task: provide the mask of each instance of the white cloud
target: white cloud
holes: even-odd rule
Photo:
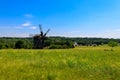
[[[110,38],[120,38],[120,29],[115,29],[113,30],[109,30],[105,31],[100,34],[99,35],[104,38],[107,38],[105,37]]]
[[[22,24],[23,27],[27,27],[32,25],[31,24],[30,22],[26,22]]]
[[[14,26],[14,28],[19,29],[24,29],[25,28],[34,30],[37,29],[37,26],[32,25],[30,22],[26,22],[22,24],[20,25],[22,26]]]
[[[14,34],[10,37],[29,37],[29,34],[25,33],[21,34]],[[9,36],[10,36],[10,35],[9,34]]]
[[[120,38],[120,29],[116,29],[112,30],[107,30],[100,32],[96,32],[88,33],[90,32],[86,33],[79,31],[73,31],[59,34],[57,32],[56,35],[60,36],[69,37],[92,37],[105,38]],[[54,34],[50,34],[53,35],[54,35]]]
[[[38,28],[36,26],[32,26],[31,25],[30,29],[34,30]]]
[[[13,33],[7,34],[8,33],[0,35],[0,37],[29,37],[29,34],[27,33],[21,33],[23,34],[19,33]]]
[[[27,18],[33,18],[33,15],[31,14],[25,14],[24,16]]]
[[[87,36],[90,36],[96,37],[109,38],[120,38],[120,29],[116,29],[112,30],[108,30],[101,32],[90,35]]]
[[[14,26],[15,29],[23,29],[23,27],[21,26]]]

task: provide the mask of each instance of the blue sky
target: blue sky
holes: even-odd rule
[[[43,31],[46,31],[49,27],[51,30],[48,34],[48,36],[56,36],[75,37],[94,37],[113,38],[120,38],[120,0],[0,0],[0,37],[28,37],[30,33],[31,34],[35,34],[39,33],[39,29],[38,25],[41,24],[42,24]]]

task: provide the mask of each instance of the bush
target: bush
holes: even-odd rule
[[[0,43],[0,49],[4,48],[3,47],[2,43],[1,45]]]
[[[8,49],[10,47],[8,45],[3,43],[4,44],[0,43],[0,49]]]
[[[24,48],[25,46],[23,41],[20,40],[15,43],[15,48],[18,49]]]
[[[60,45],[52,45],[48,48],[51,49],[62,49],[64,48]]]
[[[118,44],[118,42],[112,41],[111,41],[107,44],[111,47],[111,51],[113,51],[113,47],[117,46]]]
[[[49,49],[63,49],[74,48],[74,46],[70,46],[65,44],[63,45],[50,45]]]

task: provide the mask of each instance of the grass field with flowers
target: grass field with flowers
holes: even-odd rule
[[[48,50],[50,49],[37,50],[27,49],[29,50],[23,49],[6,49],[0,50],[0,80],[120,80],[120,47],[116,47],[115,46],[114,51],[110,51],[110,47],[104,46],[100,47],[79,47],[72,49],[54,49]]]

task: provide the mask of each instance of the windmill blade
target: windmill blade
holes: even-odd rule
[[[42,24],[39,24],[40,32],[41,36],[43,36],[43,31],[41,25]]]
[[[40,33],[43,32],[42,29],[41,24],[39,24],[40,32]]]
[[[49,28],[45,34],[44,33],[44,38],[46,35],[50,30]]]

